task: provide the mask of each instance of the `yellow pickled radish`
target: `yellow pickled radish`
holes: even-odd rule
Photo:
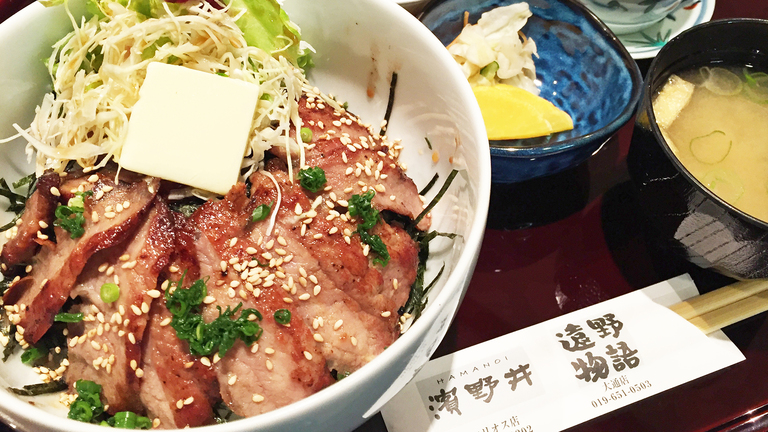
[[[481,110],[489,140],[516,139],[545,136],[553,133],[573,129],[573,122],[571,117],[548,101],[525,90],[510,85],[499,84],[492,86],[475,86],[473,90]]]

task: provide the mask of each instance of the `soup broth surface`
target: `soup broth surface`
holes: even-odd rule
[[[654,109],[657,114],[664,109],[679,112],[664,124],[659,119],[659,124],[673,150],[686,169],[698,180],[726,202],[759,219],[768,222],[768,75],[746,68],[703,67],[683,74],[678,78],[673,76],[654,100]]]

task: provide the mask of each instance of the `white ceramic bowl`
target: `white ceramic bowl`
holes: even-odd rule
[[[390,0],[286,0],[285,7],[292,19],[300,25],[304,37],[318,50],[310,80],[324,91],[349,102],[350,110],[376,125],[384,116],[392,70],[399,74],[395,104],[388,131],[389,136],[402,138],[405,147],[403,159],[409,166],[408,173],[420,188],[437,172],[443,180],[454,166],[462,170],[448,193],[433,212],[435,230],[460,234],[456,241],[438,239],[433,243],[427,278],[428,282],[444,262],[447,270],[431,294],[424,315],[386,351],[351,376],[297,403],[256,417],[204,428],[211,431],[343,431],[353,429],[377,411],[415,375],[439,345],[459,306],[473,270],[484,231],[490,191],[490,157],[483,121],[469,86],[441,43],[409,13]],[[47,9],[36,2],[0,25],[0,138],[12,135],[14,122],[26,127],[33,116],[34,109],[49,88],[49,79],[40,59],[47,57],[52,43],[69,31],[70,24],[62,7]],[[24,430],[104,430],[99,427],[66,419],[66,411],[54,395],[34,399],[34,404],[0,389],[0,415],[5,423]],[[32,171],[23,155],[23,143],[19,140],[1,148],[0,176],[12,181]],[[14,358],[0,365],[0,385],[4,388],[37,382],[33,372]],[[441,158],[434,164],[424,138],[428,137]],[[365,96],[368,89],[373,89],[373,98]]]
[[[395,0],[398,4],[413,14],[417,16],[428,2],[428,0]]]

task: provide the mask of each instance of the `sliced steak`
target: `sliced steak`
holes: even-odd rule
[[[38,250],[41,241],[37,233],[44,229],[43,227],[51,226],[53,221],[55,208],[58,204],[58,198],[51,193],[52,188],[58,188],[60,181],[60,176],[55,173],[48,173],[43,175],[38,179],[36,188],[25,204],[25,208],[15,229],[15,233],[3,247],[0,257],[1,262],[7,267],[28,262]]]
[[[378,268],[366,257],[358,236],[345,236],[344,231],[355,226],[339,217],[327,221],[330,209],[324,204],[313,209],[310,199],[299,186],[290,184],[284,172],[274,169],[270,172],[281,187],[281,202],[273,232],[269,232],[270,221],[248,222],[251,211],[263,203],[277,203],[277,193],[272,181],[266,174],[258,173],[251,178],[253,185],[250,201],[242,191],[232,190],[225,200],[207,204],[192,218],[216,247],[223,262],[214,261],[207,264],[219,271],[236,272],[245,288],[243,293],[263,293],[266,288],[280,287],[282,296],[291,301],[303,322],[312,329],[314,339],[328,362],[328,367],[342,372],[352,372],[368,362],[393,342],[397,335],[397,309],[407,301],[408,289],[399,290],[397,296],[386,297],[394,289],[380,286],[384,279]],[[401,284],[408,287],[414,280],[405,276]],[[389,264],[397,267],[403,260],[397,258]],[[266,267],[253,266],[257,262]],[[334,226],[337,231],[328,234]],[[360,283],[364,288],[355,288]]]
[[[111,413],[128,410],[136,412],[144,412],[139,395],[142,372],[139,368],[142,360],[141,345],[147,322],[150,306],[161,294],[156,288],[160,272],[167,265],[173,245],[172,216],[167,207],[160,199],[156,200],[131,239],[113,247],[100,251],[93,255],[79,277],[70,294],[74,298],[79,298],[81,303],[75,306],[72,312],[83,312],[86,318],[80,323],[70,324],[68,357],[70,364],[66,377],[71,388],[78,379],[87,379],[102,385],[102,393]],[[101,288],[106,282],[119,285],[119,298],[110,304],[103,301],[100,294]]]
[[[141,385],[140,397],[151,419],[159,418],[161,428],[181,428],[207,425],[214,422],[212,406],[221,399],[216,374],[211,366],[202,364],[199,358],[192,356],[186,343],[178,339],[175,331],[169,324],[172,316],[165,306],[164,298],[154,301],[150,313],[150,318],[144,340],[142,369],[144,373]]]
[[[159,187],[159,179],[147,178],[131,184],[120,183],[116,185],[110,177],[94,173],[98,178],[95,182],[83,181],[84,185],[91,188],[95,195],[85,198],[85,234],[72,240],[69,233],[55,226],[56,244],[48,240],[39,253],[33,257],[32,270],[30,274],[11,285],[3,298],[11,320],[21,328],[19,332],[27,343],[36,343],[52,324],[54,316],[64,304],[76,279],[89,259],[94,253],[115,245],[132,235],[136,228],[144,220],[143,216],[153,200]],[[63,197],[69,191],[61,191]]]
[[[347,200],[354,194],[359,194],[370,189],[375,190],[374,205],[381,210],[388,210],[415,219],[423,210],[424,206],[414,182],[406,176],[398,160],[400,149],[399,143],[387,142],[348,110],[336,111],[330,106],[320,102],[319,97],[304,95],[299,103],[299,115],[303,121],[303,126],[312,130],[312,139],[305,152],[305,165],[312,167],[322,167],[331,189],[325,192],[333,192],[337,198]],[[418,225],[418,229],[425,230],[430,227],[430,219],[426,216]],[[283,148],[273,147],[272,152],[285,160],[286,156]],[[296,161],[299,155],[293,155],[292,161]]]
[[[215,363],[223,400],[237,415],[252,416],[283,406],[314,393],[331,383],[331,377],[324,357],[310,331],[291,303],[285,302],[286,294],[277,283],[264,283],[254,295],[253,285],[243,280],[239,264],[223,269],[221,262],[226,264],[232,259],[245,262],[246,270],[252,268],[261,273],[262,269],[256,265],[248,266],[252,261],[246,251],[251,245],[247,237],[242,236],[242,244],[234,250],[237,241],[232,242],[233,235],[242,234],[247,227],[251,209],[242,184],[237,184],[223,201],[205,203],[191,218],[201,232],[196,243],[202,277],[208,277],[208,294],[216,300],[205,308],[204,318],[209,322],[219,316],[219,309],[234,308],[241,302],[244,308],[254,308],[264,316],[260,324],[264,332],[256,344],[250,348],[238,340],[224,358]],[[274,313],[281,308],[290,311],[293,317],[289,326],[275,322]],[[277,276],[272,272],[272,280]],[[235,254],[243,255],[239,259]]]

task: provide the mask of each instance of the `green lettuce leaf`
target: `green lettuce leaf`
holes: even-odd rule
[[[276,0],[229,0],[230,9],[234,15],[243,10],[247,11],[237,21],[238,27],[243,31],[245,39],[248,44],[262,49],[276,56],[281,55],[296,65],[300,54],[299,44],[300,38],[298,30]]]

